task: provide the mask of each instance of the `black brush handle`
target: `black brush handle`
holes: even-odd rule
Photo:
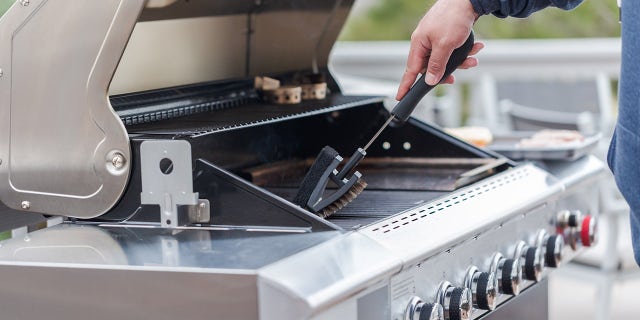
[[[398,103],[391,112],[394,117],[394,124],[399,125],[404,124],[415,109],[418,103],[429,91],[435,87],[427,84],[423,79],[424,75],[423,73],[413,85],[408,92]],[[446,66],[445,72],[443,76],[440,80],[445,79],[453,73],[465,60],[468,56],[474,44],[474,35],[472,30],[470,34],[464,43],[458,48],[453,51]]]

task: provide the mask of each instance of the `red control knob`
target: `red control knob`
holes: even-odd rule
[[[597,219],[589,215],[583,218],[583,220],[581,225],[580,236],[582,244],[586,247],[592,246],[595,242],[596,238]]]

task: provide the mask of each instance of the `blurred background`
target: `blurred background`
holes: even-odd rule
[[[620,27],[616,0],[586,0],[571,12],[549,7],[528,17],[500,19],[493,16],[482,16],[474,27],[476,39],[485,42],[486,48],[477,55],[480,66],[469,70],[457,70],[455,85],[440,86],[424,98],[413,116],[444,128],[473,126],[489,130],[495,138],[548,128],[577,130],[586,136],[600,136],[600,142],[591,153],[604,161],[617,116],[617,86],[620,68]],[[598,244],[570,263],[569,267],[556,270],[551,276],[550,310],[552,319],[626,319],[637,310],[634,299],[640,292],[640,272],[633,259],[630,241],[628,207],[617,190],[611,174],[607,171],[600,184],[598,200],[599,236]],[[404,68],[409,47],[408,39],[418,22],[435,0],[357,0],[330,58],[331,67],[345,93],[387,95],[387,108],[396,104],[394,97]]]
[[[620,36],[620,29],[618,21],[618,8],[615,0],[585,0],[580,6],[569,13],[555,8],[551,8],[538,12],[527,18],[522,19],[516,18],[500,19],[484,17],[477,21],[474,30],[480,39],[526,38],[551,38],[616,37]],[[352,41],[391,40],[408,40],[419,19],[436,0],[356,0],[355,6],[341,36],[341,40]]]

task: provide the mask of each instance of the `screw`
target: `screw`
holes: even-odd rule
[[[125,156],[120,153],[115,153],[111,161],[111,165],[112,164],[114,168],[119,169],[123,168],[125,163]]]
[[[30,2],[29,0],[21,0],[20,3],[22,6],[28,6]]]
[[[30,209],[30,205],[31,205],[29,201],[22,201],[21,204],[21,208],[25,210],[26,210]]]

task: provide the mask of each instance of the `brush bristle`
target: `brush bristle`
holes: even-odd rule
[[[327,218],[341,209],[351,202],[367,187],[367,183],[362,179],[358,179],[358,181],[343,195],[335,201],[324,208],[317,213],[317,215],[323,218]]]

